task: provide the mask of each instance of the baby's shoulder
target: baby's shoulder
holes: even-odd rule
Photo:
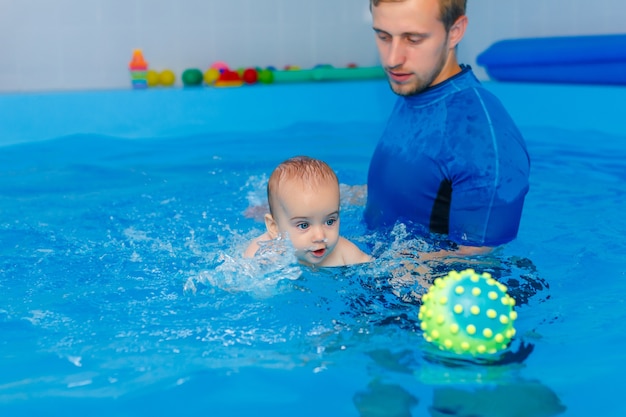
[[[267,232],[250,241],[245,251],[244,252],[244,257],[246,258],[250,258],[254,257],[254,256],[259,249],[260,245],[259,246],[259,242],[262,242],[271,240],[271,238]]]
[[[340,246],[341,255],[346,265],[357,264],[364,263],[372,261],[372,257],[364,252],[354,243],[348,239],[341,237],[338,245]]]

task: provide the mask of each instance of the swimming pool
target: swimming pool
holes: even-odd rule
[[[0,95],[0,190],[2,259],[0,265],[0,410],[2,415],[88,415],[92,416],[187,415],[476,416],[625,415],[626,405],[620,398],[625,359],[622,347],[626,332],[624,245],[626,185],[626,130],[619,105],[626,97],[626,89],[512,84],[489,84],[505,103],[524,131],[532,158],[531,184],[518,239],[496,255],[490,266],[511,286],[527,296],[519,306],[518,339],[513,349],[521,351],[521,343],[534,347],[527,357],[497,365],[451,361],[437,356],[421,337],[416,325],[417,305],[401,299],[410,289],[390,286],[384,266],[308,271],[287,264],[255,265],[238,260],[239,250],[262,226],[242,213],[263,199],[264,183],[271,169],[284,158],[302,153],[327,160],[344,184],[364,184],[369,158],[393,100],[384,82],[354,82],[205,90],[170,90]],[[365,247],[376,242],[360,225],[361,206],[345,203],[342,216],[342,233]],[[402,245],[401,236],[376,251],[384,257]]]

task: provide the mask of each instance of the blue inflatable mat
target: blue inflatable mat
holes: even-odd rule
[[[576,36],[517,39],[503,40],[495,43],[477,57],[477,63],[485,68],[488,74],[492,79],[504,81],[570,83],[626,85],[626,34],[610,35]]]

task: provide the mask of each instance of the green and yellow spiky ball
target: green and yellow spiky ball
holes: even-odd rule
[[[514,322],[517,318],[517,314],[514,310],[515,302],[507,293],[507,287],[498,282],[487,273],[477,274],[472,268],[460,272],[452,271],[443,278],[437,278],[427,293],[423,296],[419,314],[424,338],[441,349],[459,354],[481,355],[493,354],[506,349],[515,334]]]

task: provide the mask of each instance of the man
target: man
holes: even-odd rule
[[[524,198],[528,190],[529,159],[523,137],[498,99],[483,88],[468,66],[459,65],[455,49],[463,37],[468,23],[465,0],[370,0],[375,35],[380,57],[391,88],[399,97],[370,163],[365,218],[368,227],[375,229],[392,227],[398,222],[415,226],[415,230],[443,234],[456,244],[455,255],[479,254],[512,240],[517,236]]]

